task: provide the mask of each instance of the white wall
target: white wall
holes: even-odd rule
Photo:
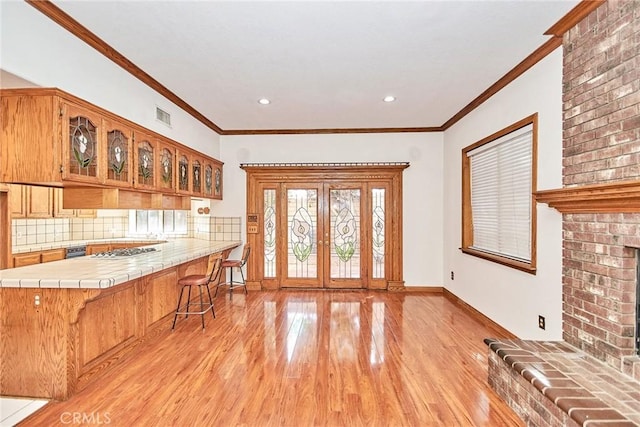
[[[537,274],[533,275],[462,253],[459,249],[461,245],[461,149],[533,113],[538,112],[538,190],[562,187],[561,165],[562,153],[562,51],[559,48],[444,133],[444,186],[445,190],[444,217],[444,286],[463,300],[522,339],[559,340],[562,334],[561,214],[543,204],[537,205]],[[537,323],[539,314],[546,317],[546,330],[539,329]],[[449,278],[450,271],[455,271],[455,281]]]
[[[213,206],[213,213],[218,216],[242,216],[244,224],[246,201],[246,173],[239,167],[240,163],[319,162],[410,162],[410,167],[403,172],[404,231],[404,278],[406,286],[442,286],[442,214],[442,167],[442,133],[399,133],[391,134],[281,135],[257,136],[221,136],[221,158],[224,163],[224,200]]]
[[[213,157],[219,157],[219,135],[208,128],[124,70],[32,7],[22,1],[0,1],[0,68],[18,77],[43,87],[57,87],[141,125]],[[156,105],[171,113],[172,129],[155,120]],[[152,74],[154,70],[146,70]]]

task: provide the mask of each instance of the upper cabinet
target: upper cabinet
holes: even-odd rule
[[[132,129],[124,124],[108,119],[103,119],[103,127],[105,135],[105,143],[103,144],[106,150],[102,155],[106,162],[105,184],[121,187],[131,187],[133,180],[133,154],[132,149],[133,133]]]
[[[136,132],[134,136],[135,153],[136,161],[135,169],[136,171],[136,177],[134,181],[134,187],[137,188],[151,190],[155,190],[156,186],[156,164],[157,150],[155,142],[151,136],[141,132]]]
[[[157,166],[158,176],[157,185],[160,191],[172,193],[176,191],[176,179],[175,174],[176,166],[176,148],[172,144],[162,141],[158,141],[158,147]]]
[[[61,105],[62,117],[62,180],[85,182],[99,185],[103,180],[102,173],[100,165],[104,162],[101,150],[101,143],[102,120],[100,115],[90,110],[64,101]]]
[[[0,182],[11,183],[24,183],[58,187],[70,187],[133,188],[137,191],[168,194],[178,193],[184,196],[195,196],[222,199],[222,163],[89,103],[57,89],[30,88],[26,89],[0,89],[0,112],[2,120],[0,131]]]
[[[179,151],[177,158],[177,188],[179,193],[187,194],[191,194],[191,182],[190,178],[191,174],[191,166],[189,152]]]

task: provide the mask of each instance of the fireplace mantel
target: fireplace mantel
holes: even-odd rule
[[[536,201],[546,204],[562,213],[619,213],[640,212],[640,179],[631,181],[620,181],[612,183],[587,185],[540,191],[534,192]]]

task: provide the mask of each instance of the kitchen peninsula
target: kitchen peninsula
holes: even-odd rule
[[[208,254],[222,252],[226,257],[232,249],[240,245],[239,241],[212,241],[193,239],[178,239],[151,246],[157,250],[128,257],[105,258],[88,256],[0,271],[1,339],[0,350],[0,394],[64,400],[82,388],[154,331],[175,308],[177,293],[177,279],[185,275],[205,272]]]

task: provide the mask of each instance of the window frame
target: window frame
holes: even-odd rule
[[[537,190],[537,154],[538,124],[538,114],[535,113],[462,149],[462,244],[460,249],[463,253],[478,257],[510,267],[532,274],[536,274],[537,264],[537,241],[536,237],[537,231],[536,199],[534,194]],[[530,215],[531,219],[530,228],[530,262],[519,260],[506,256],[473,248],[473,219],[471,201],[471,161],[467,153],[482,146],[490,143],[528,125],[532,125],[531,187],[530,204]]]
[[[131,209],[128,216],[129,230],[128,235],[135,236],[148,236],[152,235],[159,236],[188,236],[189,232],[189,221],[188,214],[185,214],[185,231],[175,231],[175,227],[176,221],[175,214],[178,210],[169,210],[173,216],[172,222],[173,222],[174,229],[170,231],[165,230],[165,215],[168,210],[148,209]],[[144,212],[147,217],[147,224],[151,212],[158,212],[158,223],[162,230],[148,231],[148,224],[147,227],[147,231],[138,231],[138,227],[137,216],[139,212]]]

